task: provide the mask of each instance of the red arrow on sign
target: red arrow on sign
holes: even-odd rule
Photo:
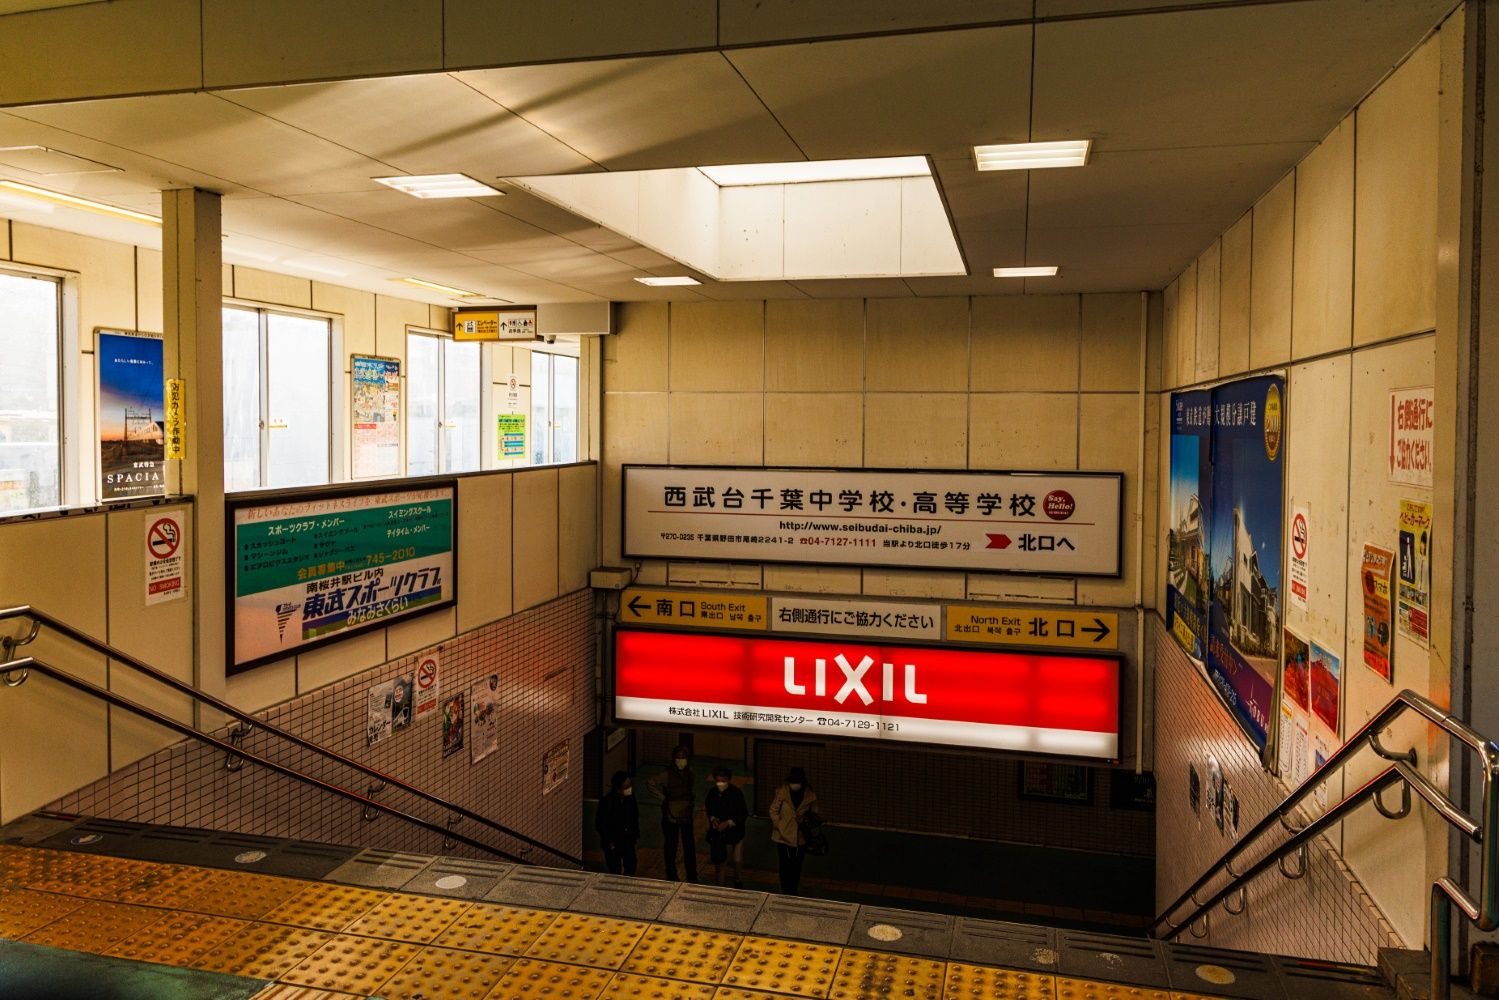
[[[1005,534],[987,534],[988,542],[986,548],[997,549],[1005,549],[1011,544],[1011,540],[1009,536]]]

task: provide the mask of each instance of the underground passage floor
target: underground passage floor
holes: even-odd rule
[[[79,852],[0,844],[0,996],[10,1000],[108,1000],[384,998],[701,998],[705,1000],[770,1000],[785,996],[851,1000],[867,997],[1081,1000],[1185,1000],[1250,995],[1234,989],[1216,993],[1079,978],[1035,970],[880,951],[871,927],[869,947],[855,947],[662,921],[624,919],[563,909],[547,909]],[[532,878],[586,877],[599,890],[677,895],[704,890],[721,903],[734,891],[525,867]],[[452,875],[432,879],[437,891],[452,884]],[[464,870],[461,861],[446,858],[450,871]],[[1057,962],[1051,948],[1039,960]]]

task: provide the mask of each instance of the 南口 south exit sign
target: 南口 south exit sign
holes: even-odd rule
[[[760,631],[768,630],[768,600],[767,596],[718,591],[661,590],[630,588],[621,593],[619,623],[629,625],[655,625]]]

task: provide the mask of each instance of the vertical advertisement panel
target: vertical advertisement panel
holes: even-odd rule
[[[394,477],[400,475],[400,364],[399,360],[368,356],[355,355],[351,357],[352,400],[352,474],[355,479]]]
[[[100,457],[100,499],[107,501],[165,495],[165,409],[163,371],[163,342],[159,336],[131,332],[99,330],[97,335],[96,364],[98,381],[97,408]]]
[[[1212,390],[1213,431],[1211,505],[1212,513],[1208,557],[1211,591],[1206,667],[1209,676],[1244,731],[1263,752],[1274,716],[1281,633],[1281,563],[1284,517],[1283,378],[1265,377],[1232,382]]]
[[[1210,450],[1211,446],[1211,394],[1205,390],[1173,394],[1170,452],[1170,503],[1168,541],[1167,626],[1188,654],[1200,662],[1205,658],[1205,647],[1209,588],[1207,570]]]

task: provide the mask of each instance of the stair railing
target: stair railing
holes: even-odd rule
[[[1499,929],[1499,795],[1495,792],[1499,771],[1499,744],[1487,739],[1425,697],[1407,689],[1394,697],[1314,772],[1229,849],[1162,913],[1151,927],[1151,935],[1169,940],[1187,929],[1196,937],[1206,937],[1213,908],[1221,904],[1230,915],[1243,914],[1249,907],[1248,884],[1274,865],[1289,879],[1301,879],[1306,873],[1308,843],[1369,801],[1383,816],[1394,819],[1407,815],[1412,807],[1412,790],[1447,822],[1481,848],[1477,899],[1447,875],[1432,884],[1430,907],[1431,984],[1433,1000],[1449,1000],[1451,993],[1450,953],[1453,906],[1481,931]],[[1404,715],[1417,714],[1479,756],[1482,795],[1479,818],[1472,818],[1416,769],[1416,751],[1391,751],[1382,744],[1378,734]],[[1296,826],[1295,816],[1302,803],[1365,746],[1391,764],[1304,826]],[[1291,834],[1241,872],[1233,864],[1268,833],[1281,828]],[[1401,805],[1393,810],[1384,804],[1383,793],[1392,786],[1401,788]],[[1222,874],[1229,879],[1203,902],[1198,894]],[[1172,918],[1190,903],[1193,908],[1179,921]],[[1295,854],[1299,864],[1289,869],[1286,861]]]
[[[355,797],[363,804],[363,813],[367,818],[375,811],[406,816],[375,801],[371,796],[388,786],[410,794],[452,814],[447,825],[436,829],[458,841],[470,843],[469,839],[449,834],[459,818],[468,819],[500,835],[538,849],[581,868],[583,860],[428,791],[323,746],[240,709],[79,630],[45,612],[28,605],[0,608],[0,622],[13,619],[30,621],[27,633],[22,638],[0,637],[0,662],[0,682],[11,688],[23,683],[32,667],[50,676],[76,687],[78,679],[29,658],[14,660],[15,650],[34,641],[43,626],[238,721],[228,744],[170,719],[160,724],[184,735],[217,745],[226,752],[226,768],[237,769],[237,761],[248,759],[285,773],[282,766],[246,753],[240,744],[251,729],[259,729],[299,748],[360,773],[374,781],[367,796],[330,786]],[[150,716],[160,715],[148,708],[120,698],[119,707]],[[116,705],[114,693],[88,684],[92,693]],[[297,772],[293,776],[320,783],[319,779]]]

